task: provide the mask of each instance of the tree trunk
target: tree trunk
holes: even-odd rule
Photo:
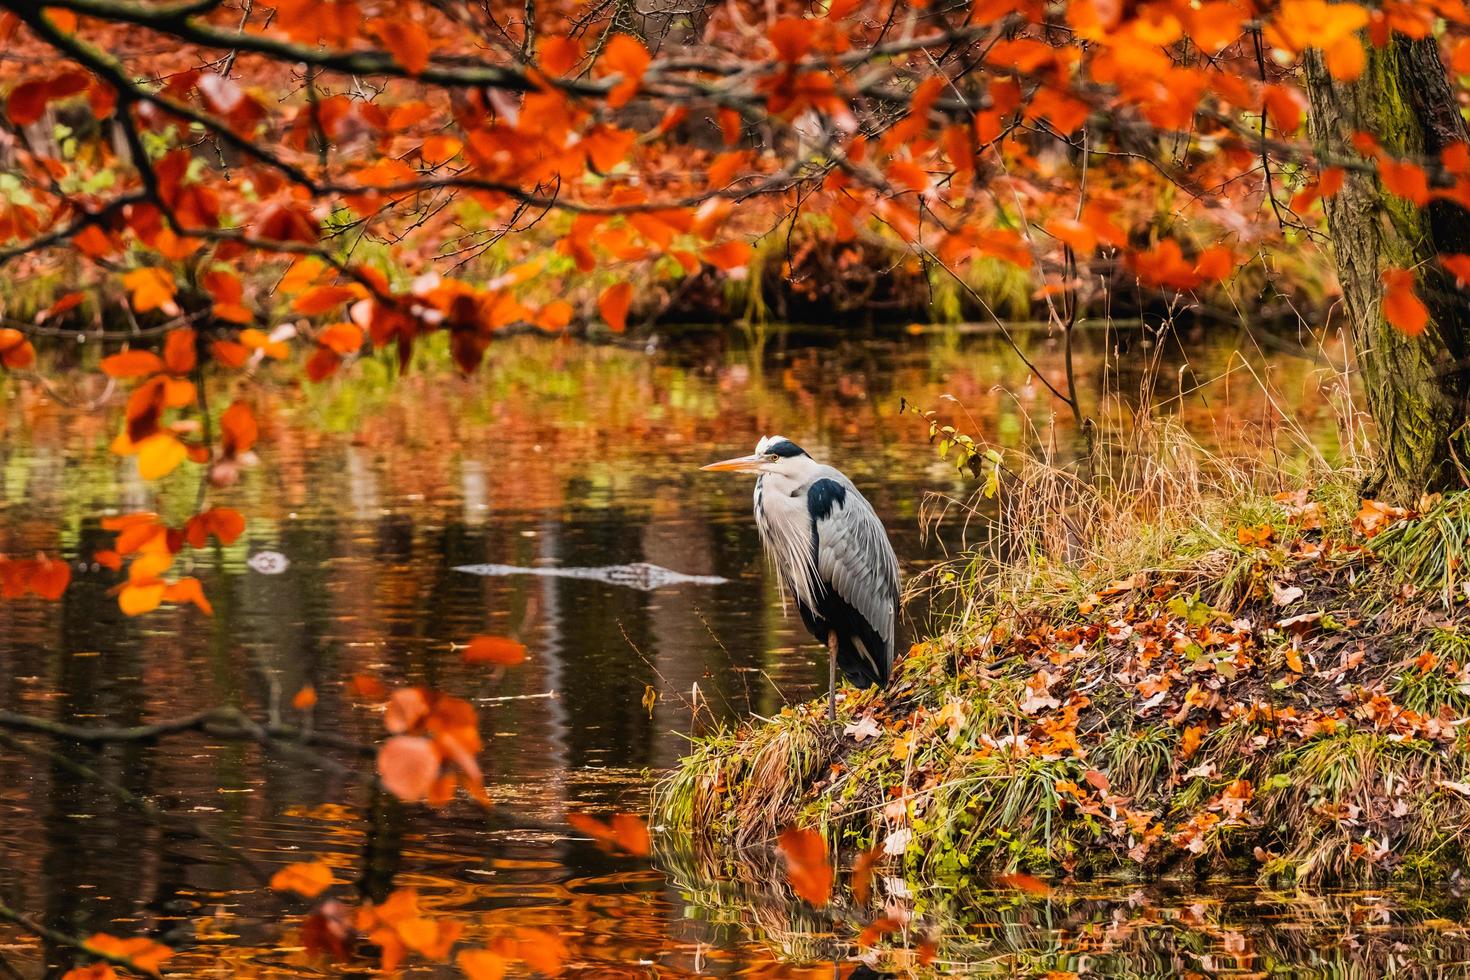
[[[1378,432],[1381,461],[1365,492],[1406,502],[1425,492],[1464,487],[1470,470],[1470,303],[1434,258],[1438,253],[1470,253],[1470,213],[1448,201],[1436,201],[1422,208],[1385,191],[1374,174],[1349,171],[1341,192],[1324,202],[1364,392]],[[1410,41],[1396,34],[1388,46],[1369,49],[1366,69],[1355,83],[1333,81],[1315,50],[1305,60],[1312,138],[1323,165],[1357,155],[1350,142],[1355,132],[1371,133],[1389,155],[1417,160],[1435,160],[1446,146],[1468,138],[1434,40]],[[1410,338],[1388,324],[1383,315],[1381,273],[1389,267],[1416,270],[1419,294],[1431,312],[1425,335]]]

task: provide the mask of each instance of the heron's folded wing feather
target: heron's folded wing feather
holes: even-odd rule
[[[813,519],[818,575],[823,582],[862,616],[885,643],[891,661],[895,634],[898,594],[898,572],[897,561],[882,524],[871,506],[847,479],[829,476],[815,482],[807,493]]]

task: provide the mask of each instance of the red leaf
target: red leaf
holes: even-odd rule
[[[871,883],[875,867],[883,857],[882,847],[875,847],[859,855],[853,866],[851,885],[854,898],[859,906],[867,906],[871,893]]]
[[[439,776],[440,768],[440,756],[430,739],[419,736],[397,735],[389,738],[380,747],[377,757],[377,771],[385,788],[402,801],[413,802],[425,799]]]
[[[598,302],[599,310],[603,319],[614,332],[622,333],[626,328],[627,316],[632,295],[632,287],[630,283],[622,282],[609,287],[602,292]]]
[[[769,29],[768,36],[779,60],[788,64],[798,62],[812,50],[814,43],[814,23],[799,17],[786,16],[779,19]]]
[[[538,44],[539,64],[542,69],[551,74],[561,76],[570,73],[582,59],[581,43],[574,39],[560,35],[544,36]]]
[[[143,350],[130,350],[104,358],[100,365],[104,373],[111,377],[121,379],[149,376],[164,371],[164,362],[157,354]]]
[[[1044,881],[1032,875],[1023,873],[999,874],[995,879],[997,883],[1034,895],[1047,895],[1051,893],[1051,887]]]
[[[333,883],[333,873],[330,867],[323,862],[315,862],[299,862],[288,865],[275,873],[271,878],[270,887],[278,891],[292,891],[313,899]]]
[[[380,17],[368,22],[368,28],[381,39],[387,49],[409,74],[417,76],[422,73],[429,65],[431,42],[425,27],[417,21],[404,17]]]
[[[249,451],[258,439],[258,427],[253,414],[248,405],[242,402],[235,402],[229,406],[221,416],[222,446],[225,456],[238,456]]]
[[[1276,128],[1284,134],[1294,133],[1300,126],[1306,103],[1302,93],[1294,87],[1278,84],[1267,85],[1263,94],[1264,110]]]
[[[350,287],[339,285],[321,285],[313,288],[295,297],[290,305],[294,312],[310,316],[330,311],[357,297],[358,292]]]
[[[1383,271],[1381,278],[1386,288],[1383,300],[1383,313],[1389,323],[1408,336],[1416,337],[1424,333],[1428,323],[1429,311],[1414,291],[1415,275],[1410,269],[1390,268]]]
[[[705,261],[718,268],[725,270],[740,268],[748,264],[753,253],[753,249],[748,243],[741,241],[731,241],[716,245],[708,246],[701,250],[700,255]]]
[[[1445,254],[1439,256],[1439,262],[1457,279],[1457,284],[1463,288],[1470,283],[1470,255],[1462,254]]]
[[[1430,194],[1427,179],[1423,170],[1415,164],[1407,161],[1384,157],[1379,160],[1379,175],[1384,188],[1421,206],[1429,201]]]
[[[525,645],[511,638],[481,635],[473,638],[463,651],[462,658],[465,663],[510,666],[522,663],[526,657]]]
[[[636,39],[626,34],[618,33],[611,38],[605,48],[599,64],[603,74],[618,74],[622,79],[608,92],[608,105],[613,108],[620,108],[632,99],[641,86],[642,78],[651,61],[651,57],[643,45]]]
[[[38,121],[43,115],[50,96],[48,83],[44,81],[27,81],[18,85],[11,91],[6,104],[7,115],[16,126],[24,126]]]
[[[824,907],[830,900],[833,881],[833,870],[828,854],[825,840],[817,831],[792,827],[783,832],[779,837],[778,846],[787,863],[788,878],[796,894],[818,908]]]

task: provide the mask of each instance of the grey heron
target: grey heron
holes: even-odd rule
[[[809,632],[829,649],[829,717],[835,720],[836,671],[839,667],[848,681],[861,688],[886,684],[893,663],[899,599],[898,563],[883,526],[871,505],[842,472],[820,463],[787,438],[775,435],[761,437],[753,454],[706,465],[702,470],[755,472],[754,515],[765,551],[778,571],[783,595],[792,597]]]

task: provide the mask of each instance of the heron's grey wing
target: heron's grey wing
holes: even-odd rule
[[[832,469],[831,474],[814,482],[808,490],[808,502],[813,522],[818,574],[821,580],[864,618],[885,644],[886,668],[892,665],[898,602],[898,568],[896,558],[883,526],[870,504],[843,475]]]

